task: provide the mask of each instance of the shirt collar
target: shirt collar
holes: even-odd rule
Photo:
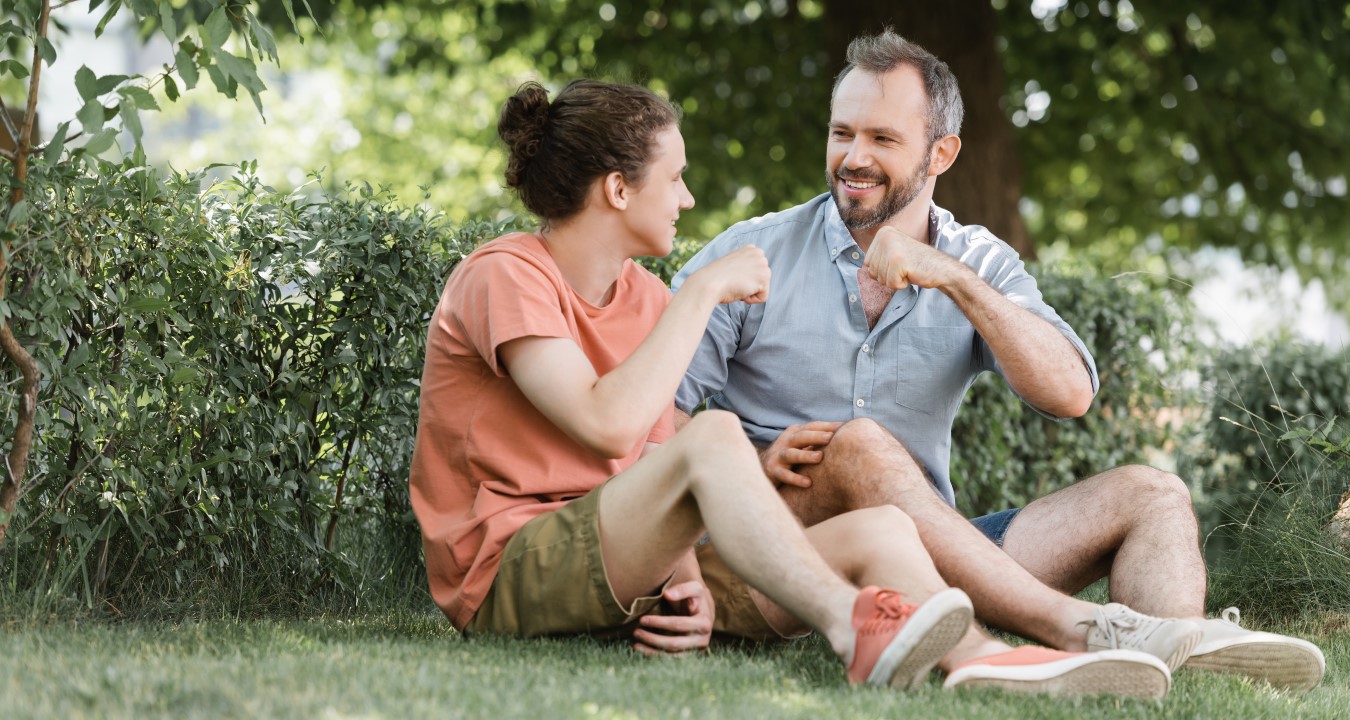
[[[836,257],[850,247],[857,247],[856,242],[843,222],[836,203],[832,196],[827,199],[826,206],[825,231],[824,235],[827,247],[832,257]],[[941,247],[940,228],[936,206],[930,202],[928,216],[929,241],[935,247]]]

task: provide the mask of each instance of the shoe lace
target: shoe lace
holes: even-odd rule
[[[896,622],[906,620],[916,610],[916,606],[902,601],[902,594],[898,592],[889,590],[882,590],[877,595],[874,602],[874,614],[864,625],[864,630],[876,631],[893,626]]]
[[[1095,610],[1093,619],[1081,621],[1078,625],[1094,625],[1102,634],[1111,648],[1118,649],[1124,644],[1128,646],[1138,644],[1139,637],[1154,623],[1152,619],[1124,608],[1117,608],[1108,614],[1105,608],[1100,606]]]

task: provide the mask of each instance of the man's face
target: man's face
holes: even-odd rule
[[[826,162],[827,181],[844,223],[851,230],[868,230],[876,228],[910,205],[928,185],[931,148],[927,128],[927,100],[919,73],[911,67],[903,66],[882,76],[854,69],[839,84],[833,99]]]

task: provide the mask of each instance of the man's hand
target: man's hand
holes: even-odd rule
[[[927,244],[913,238],[893,227],[885,226],[879,230],[870,245],[863,265],[876,281],[893,289],[900,290],[912,284],[925,288],[940,288],[955,281],[963,274],[969,274],[970,270],[958,260]]]
[[[664,604],[673,612],[664,615],[648,614],[640,618],[640,627],[634,631],[635,649],[647,655],[682,654],[705,649],[710,642],[715,614],[713,599],[706,586],[697,579],[670,585],[663,593]]]
[[[797,472],[794,466],[819,464],[823,458],[823,449],[832,440],[834,433],[844,423],[817,421],[803,424],[788,426],[760,456],[767,477],[777,485],[788,485],[804,488],[811,486],[811,479]]]

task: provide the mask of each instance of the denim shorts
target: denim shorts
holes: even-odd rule
[[[970,519],[970,522],[974,525],[997,546],[1001,547],[1008,528],[1022,508],[1014,508]]]

